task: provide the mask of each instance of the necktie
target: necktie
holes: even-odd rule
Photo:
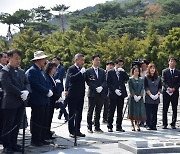
[[[172,69],[171,71],[171,75],[173,76],[174,75],[174,71]]]
[[[79,67],[77,67],[78,71],[80,71],[82,69]]]
[[[98,68],[95,68],[95,72],[98,79]]]
[[[119,81],[119,71],[116,71],[116,74]]]

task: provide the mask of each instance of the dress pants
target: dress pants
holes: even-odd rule
[[[178,102],[179,92],[176,92],[172,95],[171,96],[165,92],[163,92],[163,126],[167,126],[168,125],[167,118],[167,114],[170,103],[171,102],[173,114],[172,115],[172,121],[171,126],[175,126],[176,125],[177,117],[177,110]]]
[[[109,106],[109,98],[110,97],[106,96],[104,102],[103,116],[103,120],[107,121],[108,112]]]
[[[48,119],[49,121],[49,108],[48,104],[42,105],[33,105],[35,104],[31,105],[31,119],[30,124],[31,132],[32,136],[31,141],[36,143],[44,141],[47,137],[47,130],[49,130]]]
[[[3,127],[3,111],[4,110],[0,109],[0,141],[1,139],[1,135]]]
[[[49,110],[48,123],[48,125],[49,129],[47,129],[47,133],[46,137],[48,138],[52,136],[51,131],[51,125],[54,113],[55,102],[54,101],[50,101]]]
[[[68,115],[67,110],[66,112],[66,108],[68,104],[68,99],[67,98],[69,97],[66,97],[63,103],[60,103],[60,109],[59,113],[60,117],[64,114],[65,119]]]
[[[146,104],[146,117],[147,115],[146,125],[151,128],[155,128],[157,124],[157,118],[158,104],[147,104],[146,102],[145,106]]]
[[[22,119],[24,111],[24,107],[23,105],[18,108],[12,109],[3,109],[3,123],[2,136],[3,134],[2,138],[3,146],[5,148],[12,148],[17,146],[17,140],[19,129]]]
[[[92,129],[92,119],[94,108],[95,110],[94,119],[94,123],[95,129],[99,129],[100,128],[100,124],[99,119],[100,121],[100,116],[102,108],[104,101],[104,96],[100,95],[95,96],[97,97],[89,97],[88,100],[88,106],[87,121],[87,125],[88,129]]]
[[[75,98],[73,97],[68,96],[68,103],[69,117],[70,121],[69,119],[68,125],[69,133],[73,134],[74,132],[75,134],[75,121],[74,114],[77,113],[77,131],[81,132],[80,131],[82,116],[82,114],[84,102],[84,96],[76,97]]]
[[[106,126],[110,129],[114,128],[113,127],[113,120],[116,107],[117,107],[117,116],[116,125],[116,129],[122,129],[122,123],[123,117],[122,119],[123,110],[124,102],[124,98],[120,96],[121,97],[118,97],[114,98],[110,97],[110,104],[108,114],[108,126]]]

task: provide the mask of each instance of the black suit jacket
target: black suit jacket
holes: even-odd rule
[[[78,98],[79,97],[84,97],[85,93],[85,78],[84,74],[83,74],[79,71],[75,65],[71,65],[73,66],[70,66],[67,72],[67,74],[66,78],[68,78],[68,97]]]
[[[53,93],[53,96],[50,97],[50,103],[55,103],[60,97],[61,95],[61,91],[62,93],[61,88],[60,90],[58,86],[59,86],[56,82],[55,84],[55,80],[53,80],[49,74],[46,74],[47,78],[49,81],[50,87]]]
[[[0,81],[0,109],[1,107],[3,96],[3,94],[2,85]],[[2,70],[3,66],[0,65],[0,70]]]
[[[21,91],[24,90],[28,90],[30,93],[30,86],[28,81],[23,70],[19,68],[16,70],[12,67],[9,65],[7,65],[1,70],[0,75],[0,79],[2,86],[4,94],[3,92],[2,110],[3,109],[10,109],[17,108],[24,104],[24,103],[21,98]]]
[[[86,80],[87,84],[89,87],[88,93],[88,97],[94,97],[98,95],[98,94],[103,95],[105,96],[106,92],[105,88],[107,87],[106,79],[105,70],[104,70],[100,68],[98,68],[98,79],[97,77],[93,67],[92,67],[88,69],[87,68],[86,75]],[[97,93],[96,88],[100,86],[104,87],[102,88],[104,89],[100,92],[102,93]]]
[[[115,93],[116,88],[117,89],[121,90],[122,96],[123,98],[127,97],[127,93],[125,85],[125,83],[129,78],[126,72],[120,71],[119,74],[119,81],[117,75],[116,76],[116,72],[113,68],[112,70],[108,71],[107,76],[107,83],[109,90],[109,97],[114,98],[120,97]]]
[[[180,71],[176,69],[174,71],[174,75],[172,76],[169,68],[167,68],[162,71],[162,76],[163,92],[164,92],[166,91],[168,87],[173,88],[175,88],[175,92],[173,93],[177,94],[175,93],[179,94],[180,80]]]

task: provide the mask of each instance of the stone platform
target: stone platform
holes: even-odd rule
[[[180,153],[180,140],[176,140],[167,142],[153,141],[149,141],[145,140],[137,141],[133,140],[135,141],[124,141],[126,142],[119,141],[118,143],[118,147],[121,149],[123,149],[131,152],[135,154],[139,154],[160,153]]]

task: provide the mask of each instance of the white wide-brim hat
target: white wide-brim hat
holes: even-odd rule
[[[32,61],[37,60],[44,59],[48,57],[49,56],[45,55],[44,51],[36,51],[34,54],[34,58],[30,60]]]

